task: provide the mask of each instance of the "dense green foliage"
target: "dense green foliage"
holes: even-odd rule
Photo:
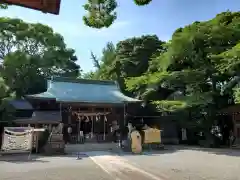
[[[163,42],[153,35],[148,35],[140,37],[135,37],[118,42],[116,46],[110,43],[104,48],[102,57],[99,60],[100,67],[96,69],[96,71],[89,74],[88,78],[99,79],[110,79],[118,81],[124,92],[145,100],[147,104],[152,106],[161,112],[176,112],[181,110],[195,112],[196,116],[202,116],[202,114],[208,114],[212,121],[209,120],[209,127],[214,119],[214,114],[217,110],[236,102],[240,102],[240,91],[238,84],[240,77],[240,45],[240,12],[225,12],[208,21],[202,22],[197,22],[176,30],[173,34],[171,40],[167,42]],[[202,122],[206,123],[206,117]]]
[[[0,73],[1,77],[0,82],[0,101],[1,105],[0,108],[1,118],[5,121],[12,119],[13,110],[6,105],[9,98],[21,98],[25,94],[31,94],[45,91],[46,87],[46,79],[52,76],[77,77],[80,75],[80,66],[76,64],[77,59],[75,55],[75,51],[72,49],[67,47],[62,36],[54,32],[53,29],[45,25],[27,23],[19,19],[0,18],[0,56],[1,62]],[[7,110],[7,114],[2,112],[3,109]]]
[[[5,4],[0,4],[0,9],[7,9],[9,7]]]
[[[181,113],[185,119],[184,125],[188,126],[209,129],[214,123],[216,112],[220,109],[229,105],[240,102],[240,88],[239,84],[240,76],[240,12],[223,12],[212,19],[204,22],[196,22],[176,30],[168,42],[161,41],[156,35],[146,35],[126,39],[119,42],[115,45],[110,42],[106,44],[102,51],[102,57],[97,57],[92,51],[91,56],[95,70],[91,72],[81,75],[80,68],[76,63],[75,51],[66,47],[62,36],[54,32],[50,27],[40,24],[30,24],[18,19],[0,18],[0,57],[2,61],[2,65],[0,70],[1,76],[0,86],[1,94],[1,100],[14,94],[19,97],[27,93],[36,93],[45,89],[44,80],[52,76],[63,76],[85,78],[103,80],[114,80],[118,82],[121,89],[125,94],[144,100],[146,105],[156,111],[167,113]],[[98,28],[107,27],[111,24],[116,17],[114,10],[116,5],[111,0],[107,1],[102,0],[97,2],[106,4],[100,7],[111,14],[108,16],[103,15],[106,21],[102,21],[102,15],[96,14],[92,14],[84,20],[89,26]],[[90,11],[95,10],[99,8],[97,4],[84,7]],[[136,4],[143,5],[139,0]],[[88,3],[94,3],[89,0]],[[151,1],[145,1],[146,4]],[[101,19],[96,20],[96,17]]]
[[[86,4],[83,5],[84,10],[88,13],[84,16],[83,15],[83,20],[84,24],[90,27],[99,29],[103,28],[107,28],[111,26],[117,18],[116,7],[117,9],[118,3],[117,5],[117,0],[88,0]],[[133,0],[135,4],[139,6],[143,6],[148,4],[153,0]],[[1,4],[0,2],[0,9],[6,9],[9,7],[5,4]]]
[[[84,24],[90,27],[99,29],[102,28],[107,28],[112,25],[117,18],[116,7],[117,9],[117,0],[88,0],[88,2],[83,6],[87,13],[88,14],[83,17]],[[153,0],[134,0],[134,3],[139,6],[143,6],[148,4]]]
[[[97,28],[109,27],[114,21],[117,18],[115,10],[117,6],[117,4],[115,0],[88,0],[88,3],[84,5],[84,8],[87,12],[88,10],[88,16],[84,16],[83,19],[84,22],[87,26]]]
[[[44,79],[53,76],[66,76],[77,77],[79,74],[79,66],[75,63],[77,59],[75,55],[74,56],[75,51],[66,47],[66,46],[61,35],[53,32],[52,28],[41,24],[33,24],[27,23],[19,19],[0,18],[0,57],[3,61],[1,71],[1,76],[5,81],[6,85],[10,88],[10,92],[16,92],[17,97],[27,93],[35,93],[44,89]]]

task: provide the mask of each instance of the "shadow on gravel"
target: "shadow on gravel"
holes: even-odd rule
[[[177,151],[174,149],[165,149],[159,150],[145,151],[140,154],[135,154],[131,152],[122,151],[120,148],[118,151],[110,151],[112,150],[106,151],[97,151],[85,152],[81,152],[77,153],[77,152],[69,154],[63,155],[65,157],[73,157],[80,160],[84,158],[88,158],[89,156],[93,157],[98,156],[107,156],[111,155],[126,156],[152,156],[156,155],[163,154],[175,153]]]
[[[148,151],[144,151],[140,154],[136,154],[129,152],[119,152],[118,155],[123,156],[134,156],[132,155],[139,156],[152,156],[164,154],[171,154],[176,152],[178,150],[172,149],[163,149],[161,150],[156,150]]]
[[[73,159],[80,160],[84,158],[89,158],[89,155],[87,155],[87,152],[82,152],[76,153],[78,152],[71,152],[73,153],[58,155],[54,155],[48,156],[50,155],[46,156],[41,156],[47,158],[48,157],[59,158],[64,157],[65,158],[69,158]]]
[[[211,148],[195,147],[191,146],[173,145],[167,145],[163,148],[165,149],[157,150],[149,150],[145,151],[140,154],[136,154],[129,152],[125,152],[120,149],[117,151],[111,151],[113,150],[105,151],[101,151],[81,152],[73,152],[69,154],[60,155],[46,156],[36,155],[32,155],[31,159],[29,160],[28,161],[28,156],[18,156],[12,156],[8,155],[0,156],[0,161],[5,161],[15,163],[21,163],[36,162],[40,162],[45,163],[50,161],[41,160],[40,158],[44,157],[46,158],[43,159],[47,159],[46,157],[51,157],[58,158],[65,157],[78,160],[82,160],[86,158],[97,156],[107,156],[111,155],[126,156],[155,156],[163,154],[171,154],[182,151],[192,151],[192,152],[196,151],[200,151],[205,152],[211,154],[222,155],[229,156],[240,157],[240,150],[230,149]]]
[[[43,156],[32,155],[29,159],[28,155],[16,155],[10,154],[12,155],[4,155],[0,156],[0,162],[2,161],[12,163],[18,164],[27,163],[37,162],[42,163],[46,163],[50,161],[43,160],[39,159]]]
[[[199,151],[206,152],[210,154],[222,155],[229,156],[240,157],[240,150],[238,149],[232,149],[228,148],[230,149],[222,148],[210,148],[198,147],[188,146],[184,146],[178,145],[180,146],[174,145],[176,146],[171,146],[165,147],[170,151],[180,151],[184,150]]]
[[[165,149],[160,150],[144,151],[143,153],[139,154],[134,154],[130,152],[124,152],[122,151],[117,153],[118,155],[123,156],[130,156],[134,155],[139,156],[139,155],[152,156],[164,154],[172,154],[181,151],[200,151],[205,152],[210,154],[221,155],[237,157],[240,157],[240,150],[235,149],[217,148],[211,148],[195,147],[191,146],[173,145],[167,145],[163,148]]]

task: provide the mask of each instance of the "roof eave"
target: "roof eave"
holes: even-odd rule
[[[69,101],[59,100],[55,100],[60,103],[64,103],[68,104],[67,103],[71,104],[78,103],[90,105],[121,105],[133,103],[140,103],[144,101],[130,101],[114,102],[94,102],[78,101]]]
[[[92,105],[97,105],[95,104],[100,105],[102,104],[103,105],[107,104],[112,105],[120,105],[124,104],[124,102],[120,102],[116,103],[112,102],[97,102],[83,101],[75,101],[65,100],[67,101],[63,100],[56,100],[57,102],[62,103],[72,103],[70,104],[78,103]]]
[[[34,123],[39,124],[58,124],[62,121],[49,121],[45,120],[47,121],[43,120],[44,121],[40,120],[34,120],[30,118],[28,119],[17,119],[13,120],[15,123],[20,124],[20,123],[25,124],[36,124]]]
[[[47,100],[56,100],[56,98],[44,97],[39,97],[28,95],[24,96],[27,98],[35,99],[44,100],[42,99]]]

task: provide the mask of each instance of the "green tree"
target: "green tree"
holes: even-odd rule
[[[125,78],[139,76],[146,72],[148,69],[154,54],[159,54],[164,48],[164,42],[159,40],[156,35],[148,35],[146,36],[130,38],[117,43],[116,48],[113,43],[107,43],[102,52],[102,57],[98,60],[99,65],[95,72],[92,78],[96,79],[111,80],[116,80],[119,84],[121,89],[125,92]]]
[[[84,24],[90,27],[99,29],[104,27],[107,28],[111,26],[117,18],[116,7],[117,9],[117,0],[88,0],[86,4],[83,5],[83,7],[87,13],[87,15],[83,16],[83,20]],[[148,4],[153,0],[133,0],[135,4],[139,6],[143,6]],[[6,9],[9,7],[5,4],[0,4],[0,9]]]
[[[5,83],[5,82],[3,78],[0,78],[0,101],[4,98],[8,97],[9,93],[9,88]]]
[[[78,77],[80,72],[79,67],[76,63],[77,59],[75,55],[75,51],[66,47],[63,37],[59,34],[53,32],[52,28],[41,24],[35,24],[27,23],[19,19],[0,18],[0,58],[3,62],[1,73],[11,91],[18,91],[17,95],[19,95],[33,91],[34,93],[38,89],[43,89],[36,86],[36,85],[45,78],[52,76],[63,76]],[[21,85],[21,78],[22,78],[23,82]]]
[[[131,38],[121,41],[117,44],[116,50],[117,54],[117,62],[118,60],[121,66],[122,75],[125,77],[134,77],[139,76],[147,71],[153,55],[162,49],[163,41],[160,41],[156,35],[148,35],[144,36]]]
[[[98,64],[98,66],[95,72],[93,77],[94,79],[107,80],[117,80],[116,75],[115,61],[116,59],[116,49],[113,43],[112,42],[108,42],[104,48],[103,47],[102,53],[102,57],[97,60]]]
[[[6,109],[8,102],[7,104],[7,99],[12,98],[10,97],[15,97],[15,95],[13,92],[11,95],[9,87],[6,84],[3,78],[1,76],[0,78],[0,113],[0,127],[3,127],[7,125],[11,125],[12,120],[13,118],[13,114],[14,110],[11,108],[7,108],[8,112],[6,114]]]
[[[93,54],[93,52],[91,52],[91,59],[93,60],[93,64],[95,68],[100,69],[100,64],[98,59],[96,55]]]
[[[223,85],[222,94],[224,94],[233,93],[234,95],[233,100],[234,98],[235,103],[239,103],[240,101],[240,88],[239,84],[240,80],[240,43],[237,44],[237,45],[226,51],[220,54],[212,56],[215,60],[216,61],[220,62],[219,63],[217,67],[220,72],[226,74],[228,74],[229,78],[229,81],[224,82]]]
[[[93,62],[93,66],[96,68],[95,71],[93,71],[83,74],[82,78],[92,79],[99,80],[117,80],[115,73],[115,63],[114,65],[116,58],[116,50],[114,45],[112,42],[108,42],[102,51],[102,56],[99,58],[97,58],[91,51],[91,58]]]
[[[7,9],[9,7],[5,4],[0,3],[0,9]]]
[[[107,53],[103,53],[103,59],[100,58],[100,67],[93,72],[91,78],[100,79],[113,79],[118,81],[123,91],[132,93],[136,97],[143,99],[148,107],[163,113],[180,114],[183,118],[180,124],[191,129],[194,127],[200,129],[208,134],[215,122],[216,118],[216,112],[223,107],[240,102],[240,65],[240,48],[239,44],[240,40],[240,13],[227,11],[217,15],[215,18],[202,22],[195,22],[187,26],[178,29],[174,32],[170,41],[166,43],[161,41],[155,36],[148,35],[137,38],[131,38],[118,42],[111,52],[109,47]]]
[[[238,43],[240,39],[240,32],[238,29],[240,21],[240,14],[238,13],[225,12],[218,15],[215,18],[205,22],[196,22],[183,28],[176,30],[167,48],[166,52],[162,53],[157,58],[159,65],[158,71],[152,73],[148,73],[136,78],[130,79],[127,84],[129,89],[133,91],[135,87],[150,86],[151,84],[170,89],[181,92],[185,95],[179,99],[175,99],[180,108],[185,107],[190,107],[198,105],[205,105],[212,103],[216,105],[216,109],[225,105],[218,103],[222,97],[221,93],[226,83],[230,81],[232,76],[233,71],[227,72],[220,71],[219,67],[226,67],[226,62],[218,60],[215,56],[223,53],[227,51],[226,53]],[[154,102],[159,107],[168,106],[167,103],[176,107],[172,101],[166,101],[167,97],[165,99]],[[169,108],[170,110],[177,108]],[[157,92],[158,88],[155,89]]]
[[[44,88],[39,86],[41,84],[41,80],[43,80],[40,69],[39,68],[39,57],[26,54],[26,53],[18,51],[12,53],[10,53],[5,57],[3,63],[3,67],[1,71],[1,75],[2,75],[6,83],[10,87],[12,92],[16,92],[16,96],[19,98],[24,94],[28,92],[29,88],[33,85],[37,85],[38,84],[38,89],[39,87],[40,91],[45,89]]]
[[[78,78],[82,79],[80,78],[87,79],[95,79],[95,77],[93,76],[95,76],[94,72],[90,71],[90,72],[85,73],[81,76]]]
[[[88,14],[83,17],[83,20],[85,24],[86,25],[93,28],[98,28],[98,29],[106,27],[107,28],[112,25],[115,20],[116,20],[117,16],[116,10],[117,6],[117,1],[115,0],[88,0],[88,2],[83,6],[87,13]],[[152,0],[134,0],[134,3],[139,6],[141,6],[149,4]]]

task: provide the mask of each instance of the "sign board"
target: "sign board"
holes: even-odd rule
[[[32,147],[32,138],[33,128],[29,127],[5,127],[4,129],[3,138],[2,149],[0,150],[7,152],[16,152],[31,151]]]
[[[154,143],[161,143],[161,131],[157,129],[152,128],[148,128],[150,129],[147,129],[143,131],[144,133],[144,142],[145,144]]]

